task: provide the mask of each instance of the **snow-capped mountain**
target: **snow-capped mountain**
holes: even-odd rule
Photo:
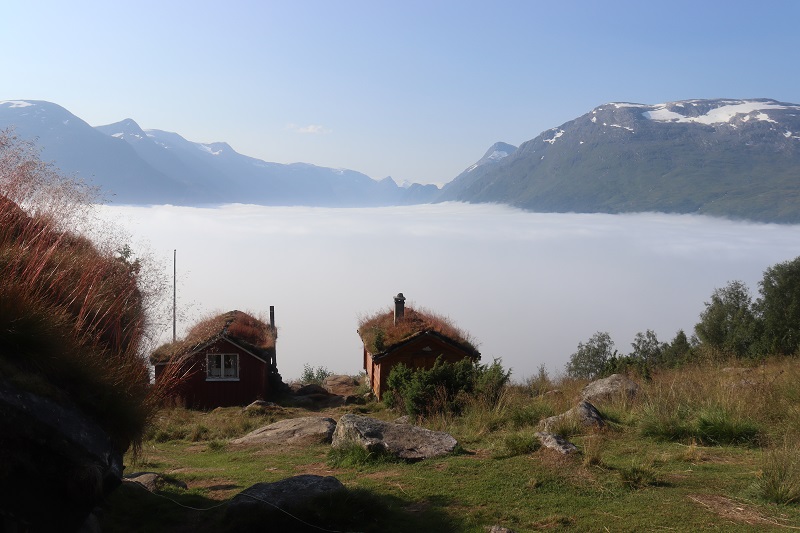
[[[494,164],[480,164],[486,157],[445,186],[438,200],[505,203],[536,211],[561,212],[625,212],[654,211],[684,213],[699,213],[767,221],[800,222],[800,106],[767,99],[691,100],[650,105],[633,103],[607,103],[576,119],[544,132]]]
[[[269,205],[360,206],[397,205],[430,201],[439,191],[437,187],[416,184],[401,188],[391,180],[376,181],[361,173],[350,170],[325,168],[303,163],[283,164],[267,162],[240,154],[225,142],[201,143],[192,142],[175,133],[158,130],[144,130],[132,119],[94,128],[56,104],[42,101],[15,100],[0,102],[0,129],[11,127],[23,139],[35,139],[45,161],[51,161],[65,173],[72,174],[100,187],[107,199],[116,203],[150,204],[169,203],[184,205],[217,204],[236,202]]]

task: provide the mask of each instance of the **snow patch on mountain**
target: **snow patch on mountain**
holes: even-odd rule
[[[555,134],[553,138],[549,139],[543,139],[543,141],[551,144],[551,145],[555,143],[556,140],[562,136],[565,132],[565,130],[556,128],[555,128],[550,131],[555,131]]]
[[[212,155],[218,156],[222,153],[222,149],[219,149],[215,150],[214,147],[204,144],[197,143],[197,148],[208,153]]]
[[[488,159],[497,161],[506,157],[510,154],[509,153],[505,151],[495,150],[486,158]]]
[[[760,121],[775,122],[765,111],[783,109],[795,109],[797,106],[786,106],[773,102],[751,101],[724,101],[720,106],[710,110],[703,115],[693,116],[688,116],[672,110],[668,106],[684,108],[684,103],[668,104],[660,104],[653,106],[651,110],[641,113],[646,118],[660,122],[696,123],[708,125],[730,123],[736,116],[744,115],[741,120],[746,121],[751,119]],[[695,105],[691,102],[687,103]]]
[[[26,101],[18,100],[8,100],[4,101],[0,101],[0,105],[7,105],[11,108],[22,108],[27,107],[34,106],[34,104],[30,102]]]

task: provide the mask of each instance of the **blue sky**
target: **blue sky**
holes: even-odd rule
[[[197,142],[227,141],[240,153],[279,163],[302,162],[361,171],[377,179],[390,175],[399,180],[445,183],[475,161],[496,140],[519,144],[609,101],[652,103],[694,98],[767,98],[800,103],[796,21],[800,19],[800,1],[475,2],[471,1],[261,1],[193,2],[139,0],[135,2],[5,0],[0,19],[1,76],[0,99],[40,99],[58,103],[94,126],[133,117],[142,127],[173,131]]]

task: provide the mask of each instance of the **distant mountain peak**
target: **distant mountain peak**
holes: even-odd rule
[[[516,151],[517,147],[504,142],[496,142],[489,148],[481,159],[466,169],[465,172],[470,172],[483,165],[497,162],[507,157]]]
[[[133,119],[128,118],[118,122],[102,126],[95,127],[97,130],[118,139],[131,140],[135,139],[138,140],[145,139],[147,136],[145,132]]]

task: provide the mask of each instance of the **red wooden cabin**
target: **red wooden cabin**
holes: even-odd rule
[[[433,367],[437,359],[441,357],[444,362],[454,363],[466,358],[480,360],[480,353],[469,339],[468,335],[454,326],[448,319],[431,313],[421,312],[405,307],[403,294],[399,293],[395,298],[394,312],[390,311],[377,314],[363,321],[358,332],[364,344],[363,355],[363,364],[372,390],[378,399],[382,397],[390,371],[396,364],[401,363],[412,369],[428,369]]]
[[[243,406],[259,399],[266,399],[277,393],[282,382],[276,366],[275,344],[277,333],[274,324],[273,308],[269,325],[241,311],[232,311],[203,320],[191,328],[184,339],[163,345],[154,351],[149,359],[155,368],[155,379],[173,379],[175,375],[181,378],[173,393],[176,403],[190,408],[205,409],[229,406]]]

